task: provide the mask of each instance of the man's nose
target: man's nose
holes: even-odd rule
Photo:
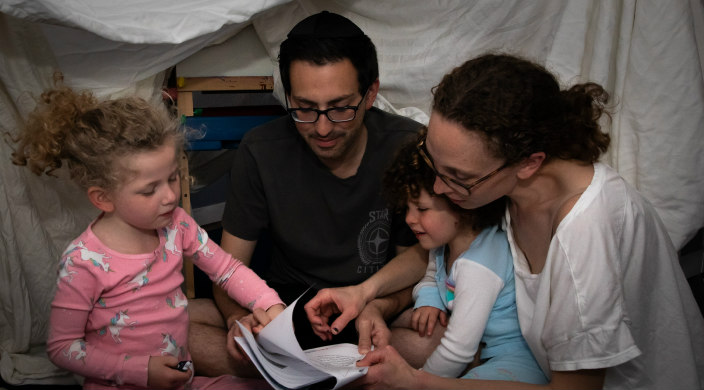
[[[331,133],[335,124],[328,119],[328,117],[324,114],[320,114],[317,121],[315,123],[315,130],[318,136],[325,137]]]

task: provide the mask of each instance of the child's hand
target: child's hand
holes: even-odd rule
[[[268,323],[284,311],[286,306],[283,304],[277,304],[270,307],[266,310],[266,313],[269,319]]]
[[[180,371],[176,368],[180,360],[170,355],[165,356],[151,356],[148,365],[148,387],[153,388],[176,388],[182,386],[189,381],[193,374],[190,368],[187,372]]]
[[[418,331],[420,337],[429,336],[433,333],[435,325],[439,319],[442,326],[447,326],[447,314],[443,311],[437,308],[430,306],[423,306],[414,310],[412,316],[411,325],[413,329]]]
[[[257,323],[252,325],[252,332],[255,334],[259,333],[263,328],[277,316],[284,311],[285,307],[283,304],[277,304],[270,307],[265,311],[260,309],[256,309],[252,314]]]
[[[282,304],[278,304],[272,306],[265,311],[259,308],[255,309],[252,313],[239,320],[242,325],[256,335],[270,322],[284,310],[285,306]],[[235,336],[242,336],[238,328],[235,333]]]
[[[283,311],[285,307],[283,304],[272,305],[267,311],[257,307],[252,313],[238,320],[240,324],[247,329],[254,335],[258,334],[263,328],[267,324]],[[244,337],[239,327],[236,323],[228,330],[227,348],[231,356],[236,356],[248,356],[241,347],[235,340],[235,337]]]

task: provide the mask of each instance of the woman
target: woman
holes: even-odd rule
[[[427,137],[418,147],[437,174],[433,190],[464,208],[474,209],[506,195],[509,200],[504,222],[514,258],[517,304],[521,329],[534,355],[551,382],[546,387],[573,388],[704,388],[704,384],[704,322],[681,270],[676,252],[653,206],[611,168],[597,161],[609,146],[609,136],[600,130],[599,122],[609,97],[600,85],[586,82],[562,91],[554,76],[537,64],[509,55],[485,55],[468,61],[445,76],[435,90]],[[424,263],[418,250],[405,252],[367,282],[354,287],[323,291],[306,306],[317,334],[328,332],[328,316],[338,311],[343,312],[331,327],[338,330],[359,313],[368,301],[411,285]],[[369,353],[359,364],[371,366],[368,374],[359,384],[369,388],[412,387],[439,388],[526,388],[530,385],[504,381],[479,381],[442,378],[411,369],[390,346]],[[381,327],[378,318],[387,306],[382,302],[365,309],[361,321]],[[404,304],[396,300],[394,308]]]

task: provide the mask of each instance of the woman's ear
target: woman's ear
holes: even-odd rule
[[[518,178],[524,180],[529,178],[537,172],[540,167],[545,160],[546,156],[545,152],[536,152],[527,157],[522,161],[519,164]]]
[[[87,189],[87,194],[89,199],[94,206],[100,210],[107,213],[114,211],[114,204],[112,200],[108,191],[101,187],[93,186]]]

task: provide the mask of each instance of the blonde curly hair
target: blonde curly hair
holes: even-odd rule
[[[174,142],[179,152],[185,141],[184,132],[177,118],[170,114],[165,106],[154,105],[141,98],[133,96],[101,101],[88,91],[78,92],[61,85],[42,93],[34,110],[12,140],[18,144],[12,155],[12,162],[17,165],[26,166],[37,175],[44,173],[50,175],[67,161],[71,179],[85,190],[93,186],[114,190],[123,178],[125,173],[116,162],[119,158],[135,153],[154,150],[168,142]]]

